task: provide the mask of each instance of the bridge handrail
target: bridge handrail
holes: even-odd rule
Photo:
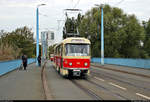
[[[137,58],[139,59],[127,58],[105,58],[104,61],[105,64],[113,64],[117,65],[126,66],[140,68],[150,69],[150,59],[143,59]],[[94,58],[91,58],[91,62],[97,63],[101,63],[101,58],[96,57],[92,57]]]
[[[0,76],[5,74],[18,68],[18,66],[19,68],[22,62],[22,60],[20,59],[16,59],[18,60],[12,60],[4,61],[0,61]],[[34,58],[28,58],[28,64],[35,62],[36,59]]]

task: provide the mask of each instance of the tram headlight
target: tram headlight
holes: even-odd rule
[[[72,66],[72,63],[70,61],[69,65]]]
[[[89,65],[87,64],[89,63],[84,63],[85,66]]]

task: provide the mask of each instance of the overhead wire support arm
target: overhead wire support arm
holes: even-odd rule
[[[72,11],[83,11],[80,9],[65,9],[63,10]]]

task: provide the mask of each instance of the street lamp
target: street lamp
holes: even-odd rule
[[[39,12],[38,8],[41,6],[47,5],[45,4],[39,4],[38,6],[37,4],[36,15],[36,38],[37,36],[36,43],[37,41],[36,46],[36,64],[38,67],[38,60],[37,59],[39,55]]]
[[[103,3],[101,6],[97,4],[94,5],[100,7],[101,7],[101,64],[104,65],[104,31],[103,18]],[[99,11],[100,13],[100,10]]]

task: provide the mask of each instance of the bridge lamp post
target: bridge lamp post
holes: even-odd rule
[[[104,31],[103,18],[103,3],[102,5],[95,4],[95,6],[100,7],[101,6],[101,64],[104,65]],[[100,13],[100,10],[99,11]]]
[[[36,66],[38,66],[38,60],[37,59],[39,55],[39,12],[38,8],[41,6],[47,5],[45,4],[39,4],[38,6],[37,4],[36,15]]]

